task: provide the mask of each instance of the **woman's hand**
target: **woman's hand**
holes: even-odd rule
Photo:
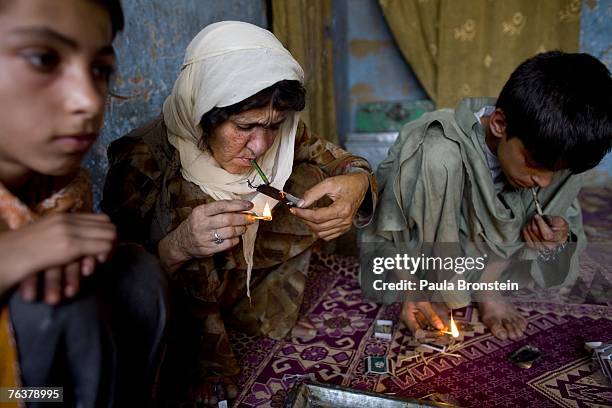
[[[240,212],[251,210],[253,206],[252,202],[240,200],[220,200],[212,203],[204,204],[194,208],[188,218],[181,223],[178,227],[159,242],[158,247],[159,255],[163,265],[171,272],[177,270],[182,264],[190,259],[206,257],[233,247],[239,243],[239,237],[246,232],[246,227],[256,221],[251,216]]]
[[[303,220],[312,230],[316,236],[326,241],[336,238],[350,229],[355,215],[360,206],[369,187],[369,179],[366,173],[354,173],[346,175],[331,177],[322,181],[305,192],[300,208],[291,209],[292,213]],[[334,203],[327,208],[305,209],[326,194]]]
[[[3,261],[3,272],[0,276],[0,293],[21,281],[20,291],[25,300],[32,301],[37,298],[37,277],[35,273],[42,271],[43,287],[42,296],[46,302],[53,304],[59,302],[63,296],[70,297],[78,293],[81,275],[92,274],[96,261],[104,262],[112,249],[116,238],[116,229],[105,214],[55,214],[43,217],[39,220],[16,230],[0,234],[0,257]]]

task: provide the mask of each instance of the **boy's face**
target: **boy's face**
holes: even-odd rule
[[[497,155],[499,162],[508,182],[515,187],[521,188],[542,187],[546,187],[551,183],[554,172],[543,167],[535,162],[521,140],[517,137],[509,138],[505,135],[498,144]]]
[[[103,7],[93,2],[77,0],[0,0],[0,174],[18,177],[34,172],[51,175],[65,175],[77,169],[84,155],[95,141],[102,124],[105,101],[108,93],[109,76],[114,71],[115,57],[111,46],[112,36],[110,17]]]
[[[513,186],[518,188],[547,187],[551,182],[555,172],[542,166],[535,161],[530,153],[525,147],[523,142],[517,137],[509,137],[506,131],[507,124],[504,113],[498,107],[486,120],[487,145],[493,149],[500,163],[501,168],[508,182]]]

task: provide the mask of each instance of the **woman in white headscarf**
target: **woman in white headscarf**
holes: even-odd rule
[[[231,399],[236,390],[226,378],[239,372],[239,366],[229,344],[225,326],[232,323],[242,331],[282,338],[294,328],[302,299],[312,243],[319,239],[330,240],[347,231],[353,222],[365,225],[375,205],[376,191],[369,163],[309,133],[298,114],[305,106],[302,68],[271,32],[248,23],[227,21],[210,25],[201,31],[188,46],[182,69],[171,93],[164,104],[162,117],[113,143],[109,150],[110,169],[105,188],[103,207],[117,225],[122,238],[143,243],[158,255],[176,283],[176,328],[170,335],[166,366],[162,373],[162,389],[171,389],[172,398],[183,398],[188,387],[192,398],[215,402],[212,378],[222,380]],[[302,198],[298,208],[289,209],[276,201],[255,191],[248,182],[258,186],[264,182],[250,163],[255,159],[272,186]],[[266,203],[272,208],[273,221],[258,221],[244,211],[261,215]],[[307,329],[309,323],[303,322],[298,328]]]

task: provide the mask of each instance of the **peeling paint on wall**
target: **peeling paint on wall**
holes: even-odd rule
[[[363,82],[361,82],[353,85],[350,90],[350,95],[352,103],[362,103],[374,101],[376,100],[375,90],[371,85]]]
[[[387,40],[379,40],[359,39],[355,39],[351,41],[350,48],[351,55],[357,58],[362,58],[370,54],[375,54],[380,52],[381,48],[394,46],[394,42]]]

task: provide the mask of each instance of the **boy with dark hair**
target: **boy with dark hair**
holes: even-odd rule
[[[445,109],[430,113],[403,127],[397,140],[378,170],[382,199],[375,219],[364,236],[364,242],[392,242],[396,246],[417,247],[424,244],[456,243],[467,253],[488,256],[490,261],[483,276],[488,281],[498,278],[502,270],[509,268],[509,258],[526,262],[532,278],[547,287],[561,287],[573,281],[578,272],[578,256],[586,244],[577,196],[583,181],[582,172],[596,166],[610,150],[612,142],[612,81],[608,69],[591,55],[554,52],[540,54],[523,62],[512,74],[497,99],[478,98],[463,100],[455,110]],[[482,322],[500,339],[520,337],[528,324],[525,319],[510,303],[480,299],[479,306]],[[444,328],[445,305],[421,301],[404,301],[401,319],[414,333],[426,322],[439,329]],[[540,214],[534,200],[534,193],[539,198],[545,215]],[[450,307],[466,306],[464,299]]]
[[[106,215],[93,213],[89,176],[80,166],[81,160],[96,140],[103,122],[104,108],[115,63],[112,40],[124,24],[119,0],[67,0],[52,2],[45,0],[0,0],[0,168],[0,363],[0,387],[41,386],[64,387],[63,406],[149,406],[154,366],[165,322],[164,277],[158,264],[142,250],[132,247],[120,247],[110,260],[117,231]]]

